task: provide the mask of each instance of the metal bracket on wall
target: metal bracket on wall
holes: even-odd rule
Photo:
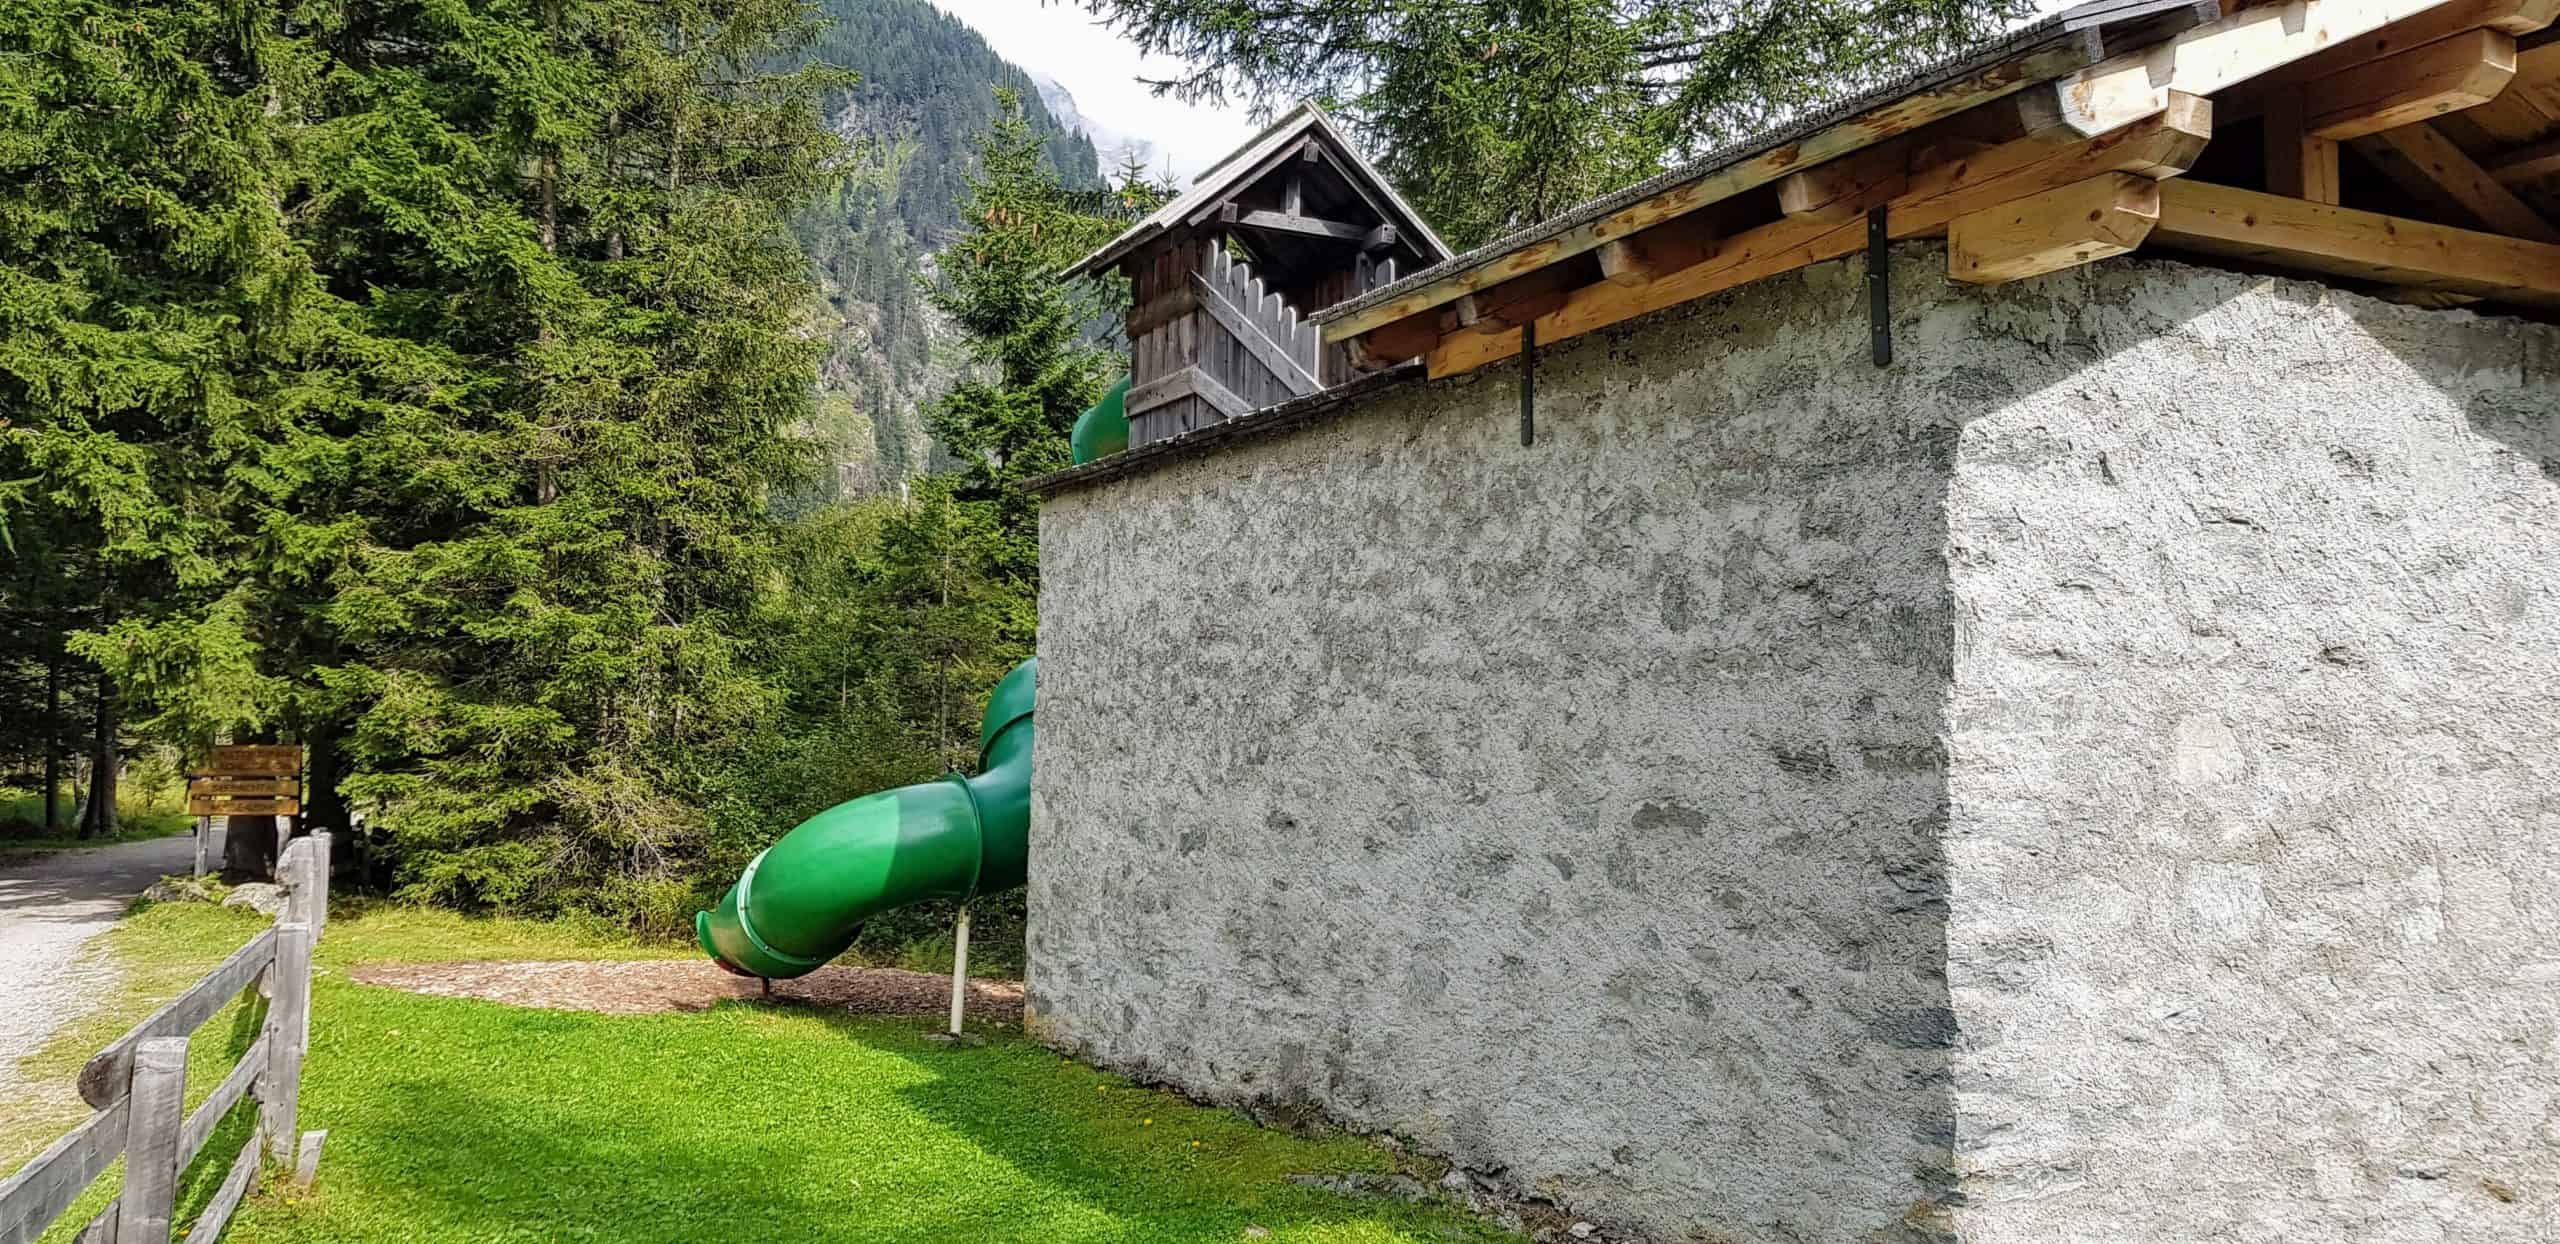
[[[1536,346],[1535,320],[1532,318],[1522,326],[1520,442],[1523,447],[1533,446],[1535,437],[1535,408]]]
[[[1868,213],[1866,270],[1871,326],[1871,347],[1873,364],[1881,369],[1892,363],[1892,345],[1889,305],[1889,237],[1886,208],[1876,207]]]

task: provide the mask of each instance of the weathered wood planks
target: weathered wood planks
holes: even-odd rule
[[[274,960],[277,932],[271,927],[260,932],[194,985],[91,1058],[79,1074],[78,1087],[85,1102],[102,1109],[121,1098],[130,1075],[135,1050],[148,1040],[191,1033],[255,980]]]

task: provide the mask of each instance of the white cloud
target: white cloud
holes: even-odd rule
[[[932,0],[937,7],[972,26],[1001,55],[1035,76],[1051,78],[1065,87],[1099,134],[1093,135],[1108,164],[1115,141],[1133,138],[1153,144],[1159,169],[1167,162],[1185,180],[1251,138],[1257,128],[1241,109],[1200,107],[1154,96],[1139,78],[1169,78],[1181,70],[1180,61],[1145,56],[1082,9],[1052,0]]]

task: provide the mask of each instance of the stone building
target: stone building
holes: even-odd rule
[[[1387,1134],[1626,1238],[1666,1241],[2545,1241],[2560,1230],[2560,328],[2560,246],[2538,146],[2560,130],[2560,46],[2537,43],[2551,4],[2305,1],[2263,8],[2116,5],[2072,12],[1906,83],[1310,314],[1347,365],[1310,392],[1168,433],[1043,480],[1040,709],[1031,836],[1031,1026],[1044,1041],[1205,1098]]]

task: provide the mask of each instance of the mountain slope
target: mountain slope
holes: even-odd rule
[[[1037,85],[1024,71],[999,57],[974,30],[921,0],[822,0],[832,24],[808,55],[858,72],[861,84],[826,101],[831,124],[858,144],[858,163],[839,191],[804,213],[794,227],[818,271],[828,299],[821,326],[833,346],[822,368],[816,436],[825,447],[828,471],[813,502],[890,490],[932,466],[933,447],[920,413],[965,366],[958,344],[922,296],[935,250],[958,236],[967,177],[978,168],[976,143],[998,111],[997,89],[1013,89],[1061,182],[1080,189],[1103,185],[1093,143],[1052,116]]]
[[[1140,168],[1155,168],[1162,153],[1151,139],[1117,130],[1083,114],[1066,86],[1047,75],[1033,75],[1042,104],[1062,128],[1080,134],[1101,153],[1106,167],[1117,169],[1124,159],[1133,159]]]
[[[1099,187],[1102,181],[1094,144],[1053,117],[1038,84],[1023,70],[998,56],[973,29],[922,0],[823,0],[832,23],[812,51],[818,59],[856,71],[863,81],[850,94],[830,102],[850,131],[883,138],[904,136],[916,142],[918,158],[901,181],[897,207],[919,240],[945,239],[959,227],[956,206],[965,192],[965,176],[976,168],[975,142],[996,114],[999,87],[1017,92],[1034,131],[1043,135],[1051,164],[1069,188]]]

